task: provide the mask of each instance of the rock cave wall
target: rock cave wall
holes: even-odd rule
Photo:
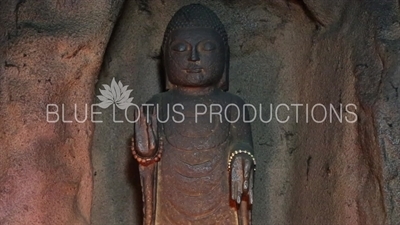
[[[400,218],[400,105],[398,91],[400,81],[399,64],[399,46],[400,31],[398,2],[373,0],[359,1],[294,1],[273,0],[269,1],[200,1],[216,12],[227,29],[231,51],[230,91],[240,96],[248,103],[255,105],[263,104],[262,114],[268,119],[270,104],[304,104],[299,111],[299,121],[261,123],[257,119],[252,125],[257,167],[253,216],[253,224],[400,224]],[[103,123],[47,123],[46,110],[48,104],[65,105],[65,120],[74,120],[74,103],[78,110],[78,120],[85,117],[84,105],[98,102],[99,89],[114,78],[133,89],[134,103],[140,104],[164,89],[160,59],[160,49],[164,30],[172,14],[182,6],[196,1],[125,1],[109,0],[99,1],[69,0],[45,1],[16,0],[0,2],[0,47],[0,138],[2,152],[0,159],[0,224],[70,224],[121,225],[141,223],[141,196],[137,168],[129,149],[133,128],[132,123],[113,123],[113,107],[96,110],[102,114],[95,116]],[[312,105],[320,103],[334,108],[349,118],[353,117],[340,105],[355,104],[358,119],[356,123],[341,122],[307,123],[305,119],[305,104]],[[292,109],[288,111],[280,110],[279,118],[296,117],[296,112]],[[116,121],[124,117],[123,111],[116,110]],[[316,117],[323,118],[323,111],[316,110]]]

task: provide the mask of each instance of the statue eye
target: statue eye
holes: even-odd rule
[[[172,46],[172,50],[179,52],[183,52],[189,50],[189,48],[187,44],[183,43],[177,43]]]
[[[216,45],[215,43],[210,41],[207,41],[203,43],[202,46],[202,50],[207,51],[211,51],[216,49]]]

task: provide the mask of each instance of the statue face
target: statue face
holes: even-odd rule
[[[218,33],[212,29],[206,28],[189,28],[185,29],[180,29],[173,31],[170,35],[164,51],[164,59],[166,71],[170,82],[178,86],[191,87],[207,87],[217,85],[222,77],[225,66],[225,57],[226,49],[222,39]]]

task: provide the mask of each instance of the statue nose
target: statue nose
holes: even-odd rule
[[[198,61],[200,60],[198,52],[196,48],[192,48],[192,51],[191,52],[190,59],[188,60],[193,61]]]

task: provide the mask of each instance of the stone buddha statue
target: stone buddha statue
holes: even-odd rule
[[[173,16],[166,29],[162,48],[167,87],[167,91],[153,96],[147,103],[147,108],[137,112],[138,121],[135,125],[132,141],[132,152],[139,165],[144,207],[144,225],[189,225],[203,225],[216,224],[220,225],[251,224],[251,206],[253,202],[253,177],[255,165],[250,124],[243,121],[249,113],[242,112],[244,101],[238,96],[228,93],[229,51],[227,34],[223,25],[213,11],[201,4],[193,4],[183,7]]]

